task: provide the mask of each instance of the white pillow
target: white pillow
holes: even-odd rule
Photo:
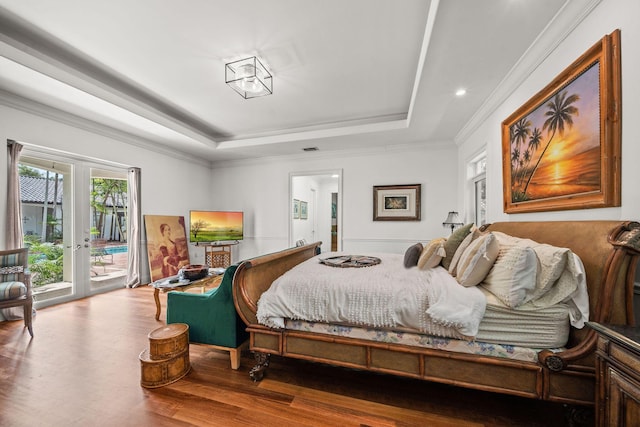
[[[437,266],[445,256],[444,243],[447,240],[444,238],[438,238],[432,240],[424,247],[419,259],[417,265],[419,269],[424,269],[433,268]]]
[[[513,246],[504,250],[501,249],[495,263],[482,283],[481,286],[489,291],[502,301],[507,306],[513,308],[517,307],[524,302],[528,292],[532,292],[536,284],[537,272],[539,267],[535,252],[532,248],[526,247]]]
[[[524,239],[515,237],[499,232],[494,232],[501,246],[508,247],[513,246],[528,247],[532,248],[535,252],[539,262],[540,268],[537,275],[535,288],[526,292],[526,296],[524,302],[536,300],[546,293],[560,277],[567,264],[569,249],[567,248],[556,247],[548,244],[542,244],[529,239]]]
[[[479,237],[471,243],[463,253],[458,262],[456,279],[462,285],[468,287],[475,286],[482,282],[492,267],[499,253],[499,245],[498,241],[492,233],[488,233]]]

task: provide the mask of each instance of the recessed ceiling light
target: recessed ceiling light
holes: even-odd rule
[[[456,96],[460,97],[465,95],[466,93],[466,89],[462,88],[459,88],[455,93]]]

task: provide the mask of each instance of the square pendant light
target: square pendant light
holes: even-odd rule
[[[272,76],[267,70],[257,57],[253,56],[248,58],[232,62],[225,65],[225,82],[245,99],[269,95],[273,93],[272,80]]]

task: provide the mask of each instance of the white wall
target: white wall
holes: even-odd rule
[[[348,252],[381,251],[403,253],[410,244],[446,235],[446,230],[441,226],[448,211],[456,208],[457,180],[450,167],[456,164],[456,148],[427,147],[417,144],[400,149],[379,150],[368,153],[359,152],[343,152],[331,155],[315,152],[306,155],[228,163],[214,167],[212,193],[215,209],[236,209],[245,211],[245,239],[237,248],[234,261],[289,247],[289,174],[338,169],[343,169],[342,192],[342,223],[343,250]],[[403,184],[422,184],[422,220],[397,222],[373,221],[373,185],[399,185]]]
[[[637,164],[640,157],[640,129],[635,122],[640,115],[640,57],[637,53],[640,46],[640,27],[637,22],[640,12],[640,3],[636,0],[603,0],[526,79],[472,134],[461,143],[458,160],[459,190],[463,191],[465,165],[478,151],[487,148],[487,222],[503,221],[589,219],[640,220],[640,169]],[[602,37],[621,28],[622,88],[622,207],[518,214],[504,214],[503,209],[501,135],[501,122],[557,76],[561,72]],[[461,197],[458,201],[462,206],[464,201]]]
[[[142,185],[142,214],[184,216],[187,220],[190,209],[203,207],[203,199],[207,205],[211,202],[202,196],[210,193],[211,171],[209,165],[200,161],[169,153],[163,154],[161,149],[151,150],[135,146],[118,140],[81,129],[2,105],[0,105],[0,142],[10,139],[53,149],[83,157],[102,160],[141,168]],[[0,200],[6,200],[7,149],[3,148],[0,152],[0,174],[2,185],[0,185]],[[4,246],[5,238],[5,230],[6,208],[3,202],[0,212],[0,241]],[[196,249],[190,248],[190,254],[194,263],[203,262],[203,255]],[[142,278],[148,281],[148,267],[145,255],[143,268],[147,276]]]

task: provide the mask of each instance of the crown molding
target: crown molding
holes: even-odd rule
[[[79,129],[141,148],[182,160],[187,161],[209,167],[211,166],[211,162],[195,156],[191,156],[181,151],[172,149],[156,142],[133,135],[128,133],[48,106],[19,96],[9,92],[0,89],[0,104],[12,108],[47,119],[51,120]]]
[[[521,86],[524,82],[540,65],[592,11],[602,0],[567,0],[567,1],[518,61],[476,112],[454,138],[456,145],[460,145],[470,137],[488,118],[496,109],[500,107],[517,88]]]
[[[421,141],[417,142],[369,147],[364,151],[360,148],[325,151],[316,151],[308,153],[300,153],[231,160],[213,160],[211,164],[213,168],[231,168],[236,167],[262,165],[266,163],[285,162],[289,161],[294,162],[331,159],[359,158],[393,152],[423,151],[444,150],[457,150],[456,146],[450,142],[443,141],[438,143]]]
[[[0,50],[3,56],[19,64],[90,94],[105,101],[187,136],[209,147],[213,146],[218,138],[226,136],[224,132],[214,128],[186,112],[168,100],[162,98],[57,38],[39,28],[35,27],[20,17],[0,7],[0,41],[2,45]]]

